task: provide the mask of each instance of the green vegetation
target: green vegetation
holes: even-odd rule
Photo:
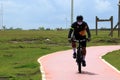
[[[120,65],[119,67],[120,60],[119,56],[120,58],[120,50],[116,50],[118,51],[114,51],[109,53],[102,57],[104,59],[112,65],[114,65],[120,72]]]
[[[108,36],[110,32],[109,30],[100,30],[98,31],[98,35],[97,37],[95,31],[92,31],[92,39],[90,43],[88,44],[92,46],[106,45],[116,45],[120,44],[120,38],[118,38],[118,31],[114,31],[113,36],[113,37]]]
[[[68,31],[66,30],[54,31],[56,30],[6,30],[4,31],[0,31],[0,79],[4,78],[11,80],[40,80],[41,78],[39,67],[40,66],[38,62],[37,61],[38,58],[44,55],[54,52],[58,51],[63,50],[71,49],[71,46],[69,42],[68,44],[67,37]],[[98,36],[95,35],[95,31],[91,31],[92,33],[92,38],[91,42],[88,43],[88,46],[108,45],[116,45],[120,44],[120,38],[117,37],[117,33],[115,30],[114,36],[112,39],[109,35],[108,37],[109,31],[99,31],[99,32]]]

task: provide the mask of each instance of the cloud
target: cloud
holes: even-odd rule
[[[96,11],[100,12],[104,12],[112,9],[111,4],[109,0],[95,0],[95,7]]]

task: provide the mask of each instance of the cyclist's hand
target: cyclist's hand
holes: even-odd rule
[[[68,38],[68,42],[71,43],[72,42],[71,39],[72,38]]]
[[[87,41],[90,42],[91,40],[91,38],[87,38]]]

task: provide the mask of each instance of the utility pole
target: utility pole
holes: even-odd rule
[[[67,17],[65,18],[66,24],[66,30],[67,28]]]
[[[3,24],[3,4],[2,0],[1,0],[1,4],[0,15],[1,20],[0,21],[0,26],[2,30]]]
[[[119,0],[118,7],[118,37],[120,37],[120,0]]]
[[[74,2],[75,1],[71,0],[71,25],[73,23],[73,19],[74,7]]]

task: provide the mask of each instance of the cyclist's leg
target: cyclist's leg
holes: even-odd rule
[[[76,42],[74,41],[72,41],[72,48],[75,48],[76,50]]]
[[[86,52],[86,47],[82,47],[82,48],[83,60],[85,60]]]
[[[72,43],[73,52],[76,53],[76,42],[74,40]]]
[[[82,64],[85,68],[86,64],[85,58],[86,56],[86,41],[85,41],[81,43],[82,47],[82,51],[83,59]]]
[[[82,45],[82,50],[83,58],[85,61],[86,51],[86,41],[84,41],[80,44]]]
[[[72,44],[73,52],[73,58],[76,58],[76,42],[73,38],[72,40]]]

